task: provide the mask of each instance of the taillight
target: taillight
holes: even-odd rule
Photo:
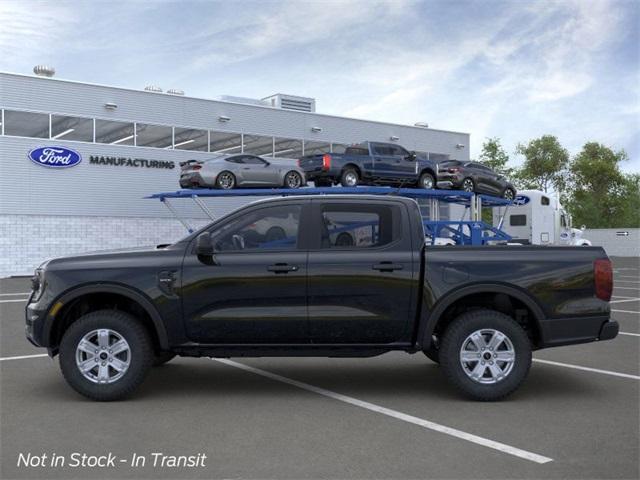
[[[190,168],[193,170],[199,170],[203,167],[200,165],[196,165]]]
[[[297,162],[297,166],[300,167],[301,167],[301,159],[298,159]]]
[[[323,163],[322,165],[322,169],[325,170],[329,170],[331,167],[331,155],[329,154],[324,154],[322,158]]]
[[[450,173],[456,173],[461,169],[457,168],[449,168],[448,171]]]
[[[608,259],[598,259],[594,261],[594,276],[596,296],[600,299],[607,301],[611,299],[613,284],[613,274],[611,261]]]

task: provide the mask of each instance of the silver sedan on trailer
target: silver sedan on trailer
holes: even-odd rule
[[[259,156],[247,154],[236,154],[232,155],[220,155],[207,160],[191,160],[180,163],[181,170],[180,183],[180,188],[211,188],[230,189],[238,187],[273,187],[298,188],[306,184],[304,171],[298,167],[296,160],[290,159],[271,159],[267,160]]]

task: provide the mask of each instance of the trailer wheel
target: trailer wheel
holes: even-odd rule
[[[493,310],[481,309],[467,312],[457,317],[445,330],[439,352],[439,358],[443,369],[450,382],[466,395],[476,400],[489,401],[502,399],[517,389],[527,376],[531,363],[531,343],[524,329],[509,316]]]

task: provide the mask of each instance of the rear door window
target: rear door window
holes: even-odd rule
[[[323,205],[321,211],[321,249],[364,249],[385,246],[400,238],[400,211],[396,206],[382,205]]]

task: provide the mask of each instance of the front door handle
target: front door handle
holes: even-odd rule
[[[395,270],[399,270],[403,269],[403,265],[401,264],[394,263],[390,262],[383,262],[376,264],[372,265],[372,269],[381,271],[382,272],[392,272]]]
[[[289,265],[285,263],[276,263],[276,264],[268,266],[267,269],[268,271],[273,272],[277,274],[293,272],[297,271],[299,267],[295,265]]]

